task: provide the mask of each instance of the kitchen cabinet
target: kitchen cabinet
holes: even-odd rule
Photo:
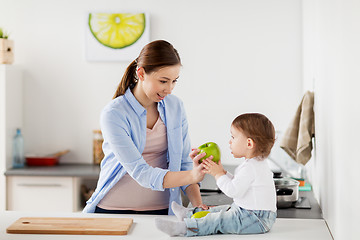
[[[79,210],[79,200],[80,194],[79,178],[75,177],[59,177],[37,176],[11,176],[7,178],[7,188],[8,210],[25,211],[34,210],[32,211],[46,212],[50,211],[61,212],[74,212]]]
[[[7,185],[7,210],[21,211],[56,212],[76,212],[82,210],[86,199],[82,199],[81,186],[84,185],[89,188],[95,188],[100,170],[99,165],[85,164],[62,164],[64,165],[46,166],[33,166],[20,169],[9,169],[5,172]]]
[[[3,174],[6,170],[10,168],[12,164],[12,140],[17,128],[22,128],[23,112],[22,108],[23,104],[22,69],[15,65],[0,64],[0,212],[6,209],[6,180]]]

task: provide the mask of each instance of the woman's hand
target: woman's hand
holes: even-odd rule
[[[204,169],[203,165],[199,164],[199,160],[207,154],[203,153],[198,155],[199,151],[199,150],[196,149],[191,152],[189,156],[192,158],[193,162],[193,168],[192,170],[182,171],[174,171],[176,172],[171,171],[167,172],[164,177],[163,186],[165,188],[170,188],[182,186],[190,184],[196,184],[202,181],[205,175]],[[209,158],[207,159],[211,159],[213,158]]]
[[[200,189],[199,185],[197,183],[189,185],[189,186],[185,189],[186,195],[190,201],[193,207],[199,207],[205,210],[207,210],[209,207],[207,205],[203,204],[201,196]]]
[[[200,204],[200,205],[194,207],[198,207],[204,209],[202,210],[207,210],[210,208],[208,206],[204,204]]]
[[[199,160],[207,154],[204,152],[200,154],[199,155],[200,150],[198,149],[192,149],[192,150],[189,155],[190,157],[193,161],[197,160],[197,164]]]
[[[226,174],[226,172],[223,167],[220,160],[219,160],[218,164],[208,159],[204,159],[206,160],[203,160],[202,164],[204,168],[203,172],[212,175],[216,180],[221,176]]]
[[[189,155],[190,157],[193,161],[193,169],[191,170],[192,174],[193,179],[194,177],[194,182],[197,182],[195,183],[202,181],[205,175],[204,171],[204,167],[199,162],[200,159],[206,155],[206,153],[203,153],[199,154],[200,150],[198,149],[193,149],[193,150]],[[212,160],[212,156],[210,156],[211,158]]]

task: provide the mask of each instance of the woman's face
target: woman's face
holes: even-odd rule
[[[148,74],[144,72],[139,78],[142,82],[143,90],[148,99],[154,102],[158,102],[164,99],[167,95],[171,94],[174,88],[179,77],[180,69],[181,65],[176,65],[172,66],[169,66],[161,68],[159,70],[152,72]]]

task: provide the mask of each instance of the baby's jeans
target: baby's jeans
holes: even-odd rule
[[[209,209],[210,213],[202,218],[190,218],[192,214],[200,210],[196,207],[193,212],[189,212],[188,216],[184,220],[187,226],[187,231],[186,236],[201,236],[221,233],[226,234],[252,234],[265,233],[269,231],[276,219],[277,214],[275,212],[262,210],[247,210],[240,207],[234,203],[231,205],[223,205],[215,207]]]

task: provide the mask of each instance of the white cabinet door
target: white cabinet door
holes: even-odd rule
[[[78,211],[80,190],[79,192],[78,179],[75,177],[43,177],[35,176],[37,177],[25,176],[7,176],[7,183],[8,190],[7,201],[7,209],[10,210],[20,211],[55,212],[71,212]]]

